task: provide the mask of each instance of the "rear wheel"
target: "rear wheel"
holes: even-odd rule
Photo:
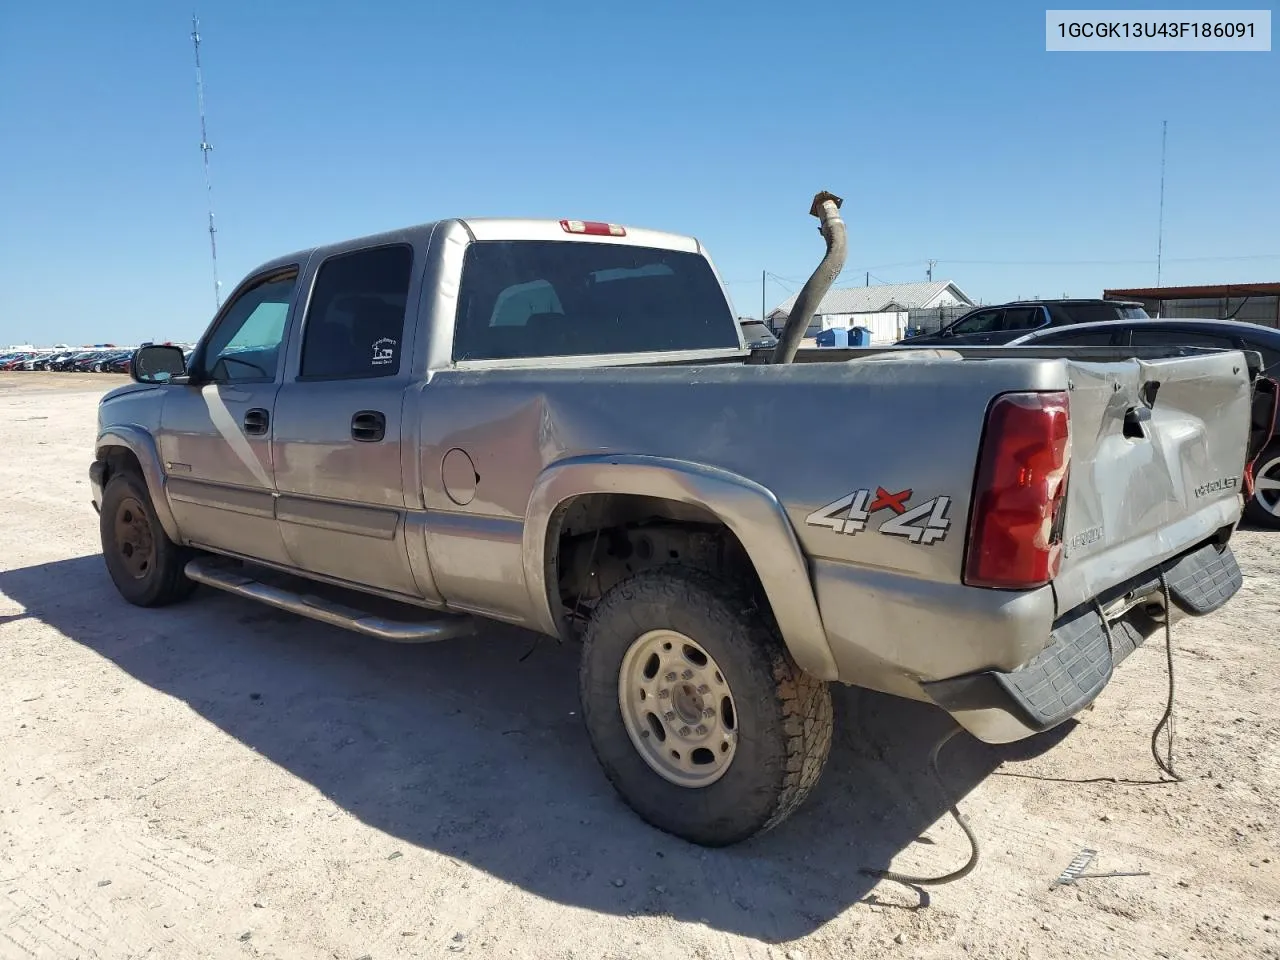
[[[752,602],[712,576],[687,570],[655,570],[638,574],[609,589],[592,614],[583,649],[580,682],[584,721],[599,761],[623,800],[651,825],[695,843],[711,846],[732,844],[775,826],[797,809],[816,784],[830,749],[832,710],[828,685],[802,672]]]
[[[1257,466],[1254,478],[1254,493],[1245,507],[1245,517],[1255,524],[1273,529],[1280,529],[1280,441],[1273,441],[1263,452],[1256,462]]]
[[[134,473],[123,471],[112,476],[104,489],[100,514],[100,534],[105,564],[118,591],[128,602],[145,607],[163,606],[187,598],[197,585],[185,577],[184,568],[193,553],[167,537],[155,513],[144,481]]]

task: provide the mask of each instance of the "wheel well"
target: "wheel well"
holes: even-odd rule
[[[550,598],[557,623],[566,624],[571,634],[579,634],[599,598],[616,583],[643,570],[666,565],[679,565],[698,569],[746,587],[772,622],[772,614],[757,571],[736,535],[710,510],[698,505],[640,495],[620,494],[585,494],[562,503],[553,514],[548,531],[547,582],[556,586]]]
[[[143,469],[139,460],[132,450],[127,447],[116,445],[98,449],[98,459],[106,464],[103,480],[104,487],[113,475],[123,472],[133,473],[140,478],[144,477]]]

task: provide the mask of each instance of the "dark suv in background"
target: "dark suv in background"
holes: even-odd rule
[[[912,336],[897,342],[902,345],[918,346],[933,345],[999,345],[1038,329],[1094,322],[1142,319],[1149,318],[1140,302],[1096,299],[1057,299],[1020,301],[976,308],[935,333]]]

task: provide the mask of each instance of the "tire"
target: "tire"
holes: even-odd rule
[[[1280,529],[1280,440],[1273,440],[1256,461],[1257,467],[1254,479],[1254,492],[1246,504],[1244,510],[1245,518],[1258,525],[1271,529]],[[1263,483],[1275,485],[1267,489],[1262,488]]]
[[[586,731],[605,774],[625,802],[645,821],[664,831],[699,845],[717,847],[739,842],[778,825],[799,807],[818,781],[829,752],[832,733],[832,704],[827,684],[801,671],[753,601],[710,575],[681,568],[645,571],[613,586],[597,604],[587,628],[580,667],[580,695]],[[685,758],[679,763],[665,759],[666,753]],[[662,710],[643,713],[655,702]]]
[[[197,585],[184,575],[185,564],[193,555],[190,550],[169,540],[157,517],[144,481],[134,473],[122,471],[109,478],[103,493],[100,515],[100,535],[105,565],[116,588],[124,599],[137,606],[158,607],[177,602],[189,596]]]

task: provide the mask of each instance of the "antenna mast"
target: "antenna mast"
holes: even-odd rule
[[[197,96],[201,137],[200,148],[202,155],[208,202],[208,230],[210,239],[216,307],[220,308],[220,282],[218,278],[217,263],[216,231],[213,207],[209,160],[209,154],[213,148],[208,141],[205,115],[202,74],[199,51],[201,42],[198,18],[193,13],[191,38],[194,46]]]
[[[1157,248],[1157,288],[1161,282],[1164,200],[1167,129],[1167,119],[1162,124],[1161,164],[1159,206],[1158,243]]]

